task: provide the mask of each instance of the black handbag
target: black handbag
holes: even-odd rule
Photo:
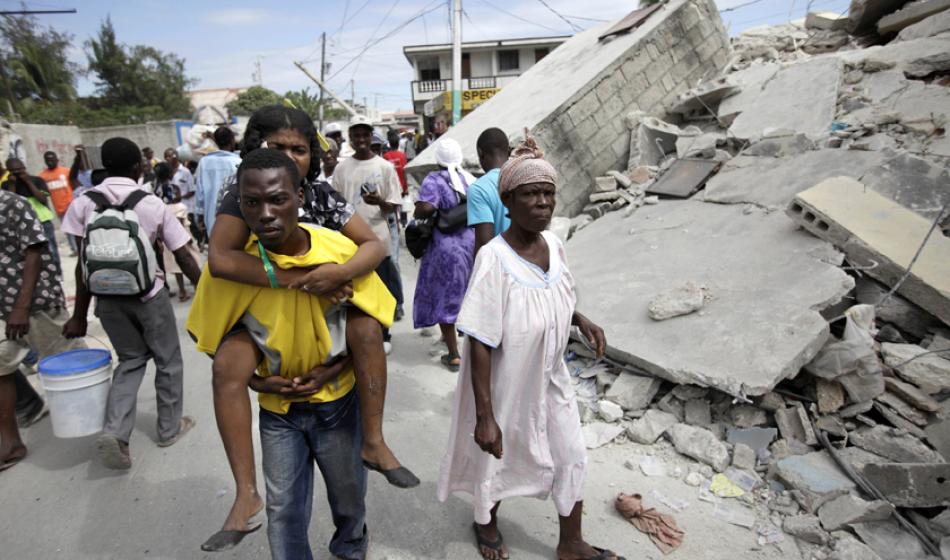
[[[440,232],[448,234],[459,230],[467,226],[467,201],[465,196],[457,192],[458,204],[453,208],[439,212],[436,226]]]
[[[406,245],[411,255],[416,259],[421,259],[425,254],[432,239],[435,224],[439,216],[439,212],[427,218],[421,219],[413,219],[406,227],[404,233]]]

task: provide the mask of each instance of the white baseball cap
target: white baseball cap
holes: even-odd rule
[[[331,122],[325,127],[324,132],[325,135],[329,135],[338,132],[342,132],[342,127],[339,123]]]
[[[348,126],[348,130],[358,126],[364,126],[372,130],[373,128],[372,122],[367,116],[359,114],[355,114],[351,119]]]

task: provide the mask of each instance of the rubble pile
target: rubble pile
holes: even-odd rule
[[[724,71],[671,99],[664,113],[633,111],[622,122],[630,134],[627,165],[596,177],[583,211],[571,219],[567,249],[578,284],[579,307],[608,331],[608,355],[598,361],[580,341],[568,353],[589,447],[624,442],[647,451],[626,465],[648,476],[674,477],[695,488],[697,499],[714,503],[714,515],[726,523],[747,527],[760,547],[793,539],[805,558],[913,558],[950,557],[950,181],[950,2],[854,0],[848,16],[817,12],[801,22],[751,30],[733,39],[734,56]],[[655,494],[654,499],[675,511],[686,505]]]

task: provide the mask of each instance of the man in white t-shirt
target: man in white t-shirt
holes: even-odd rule
[[[340,161],[333,173],[333,187],[355,207],[356,211],[370,226],[388,250],[390,243],[390,234],[387,216],[398,210],[402,202],[401,195],[401,186],[394,166],[383,158],[375,154],[371,148],[373,128],[369,119],[362,115],[356,115],[350,123],[349,130],[349,143],[353,149],[352,157]],[[376,271],[396,299],[400,307],[404,303],[400,279],[391,255],[387,255]],[[389,335],[388,330],[384,336],[388,347]]]
[[[196,214],[196,190],[194,177],[190,170],[180,162],[176,150],[172,148],[167,148],[164,153],[164,159],[171,168],[172,174],[171,185],[177,187],[181,194],[181,200],[187,209],[190,230],[192,235],[201,248],[206,241],[198,225],[199,224]]]

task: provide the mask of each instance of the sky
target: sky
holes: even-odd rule
[[[197,81],[194,89],[250,86],[259,59],[263,85],[280,93],[316,87],[292,62],[303,61],[314,74],[319,74],[320,34],[327,33],[327,59],[330,65],[328,85],[346,99],[353,79],[356,98],[382,110],[411,109],[412,68],[402,52],[403,45],[450,42],[449,0],[295,0],[288,2],[217,1],[193,0],[184,3],[165,0],[51,0],[43,2],[0,0],[0,9],[77,9],[77,14],[38,16],[40,23],[74,34],[71,60],[86,65],[85,42],[96,35],[103,19],[111,17],[119,43],[143,44],[177,54],[186,60],[186,73]],[[464,41],[564,35],[617,20],[636,8],[636,1],[601,0],[463,0],[462,32]],[[715,0],[731,35],[759,25],[780,23],[805,16],[808,10],[846,13],[850,0]],[[80,78],[77,86],[81,96],[95,91],[94,76]]]

